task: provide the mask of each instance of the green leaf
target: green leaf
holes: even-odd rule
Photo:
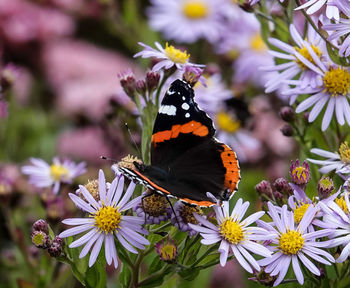
[[[163,263],[160,259],[158,255],[157,255],[152,262],[149,269],[148,274],[152,274],[160,270],[162,266],[162,262]]]
[[[120,273],[118,279],[120,283],[123,287],[128,287],[131,280],[131,271],[128,265],[122,264],[122,268]]]
[[[194,267],[196,268],[184,269],[179,272],[179,275],[184,279],[190,281],[196,278],[198,275],[201,269],[200,267]]]
[[[98,261],[96,261],[94,265],[91,267],[87,269],[85,277],[85,283],[87,287],[96,288],[102,288],[106,287],[107,281],[106,273],[105,269],[105,265],[102,264]]]

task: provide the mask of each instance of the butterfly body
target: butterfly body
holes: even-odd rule
[[[240,178],[239,165],[234,151],[226,145],[214,138],[215,130],[213,123],[209,116],[199,108],[194,99],[194,93],[192,87],[184,81],[176,80],[171,85],[164,97],[155,121],[151,143],[151,166],[134,162],[134,168],[119,167],[122,173],[134,181],[143,185],[150,189],[167,196],[175,197],[184,202],[203,207],[207,207],[217,204],[206,195],[208,191],[217,199],[223,201],[229,200],[236,190]]]

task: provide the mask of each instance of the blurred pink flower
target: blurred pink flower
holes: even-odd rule
[[[96,127],[89,127],[81,129],[66,131],[61,134],[57,142],[59,154],[84,160],[94,164],[101,164],[100,156],[121,156],[119,155],[112,155],[112,151],[111,146],[109,146],[106,140],[102,130]],[[121,154],[126,150],[121,147],[114,147],[114,150],[120,151]]]
[[[99,120],[105,115],[109,100],[112,98],[125,107],[131,109],[131,101],[123,92],[117,77],[119,72],[130,68],[138,71],[137,67],[131,61],[119,54],[102,49],[91,44],[79,41],[67,40],[61,40],[63,41],[51,42],[45,47],[43,54],[43,64],[49,81],[58,97],[57,101],[58,107],[61,113],[66,115],[77,114],[82,114],[94,120]]]
[[[2,32],[2,36],[8,41],[13,44],[23,44],[30,41],[44,41],[59,36],[64,36],[72,34],[74,30],[74,22],[68,15],[64,14],[58,10],[51,8],[40,6],[33,3],[21,0],[0,0],[0,29]]]

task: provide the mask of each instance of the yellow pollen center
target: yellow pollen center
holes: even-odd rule
[[[350,73],[342,68],[338,67],[337,69],[332,68],[324,74],[323,81],[325,89],[324,92],[328,92],[332,97],[336,97],[342,95],[347,95],[350,91]]]
[[[350,164],[350,148],[348,144],[348,142],[344,142],[340,145],[339,152],[341,160],[342,161],[348,164]]]
[[[204,3],[201,1],[192,1],[185,3],[183,6],[183,12],[186,17],[192,19],[198,19],[205,18],[208,14],[208,8],[205,3]]]
[[[297,175],[295,176],[299,179],[301,179],[302,176],[305,180],[307,178],[306,169],[304,167],[300,166],[295,168],[294,168],[292,172],[293,175]]]
[[[94,226],[95,225],[100,231],[106,233],[104,234],[112,233],[118,228],[122,217],[117,208],[109,206],[103,206],[94,216],[95,222]]]
[[[259,33],[256,33],[250,40],[250,45],[251,49],[259,52],[263,52],[267,50],[266,44],[265,43]]]
[[[56,181],[58,181],[65,177],[68,177],[69,173],[69,170],[63,166],[61,165],[52,164],[50,167],[50,176]]]
[[[182,51],[178,49],[171,45],[169,47],[168,43],[166,43],[165,52],[166,56],[173,62],[176,63],[185,64],[188,59],[189,59],[190,55],[186,51]]]
[[[298,207],[294,210],[294,220],[296,224],[299,224],[308,208],[311,205],[309,204],[304,204]]]
[[[283,233],[280,237],[279,242],[279,246],[283,253],[286,254],[291,254],[295,255],[303,247],[304,243],[304,239],[301,234],[297,231],[292,230],[285,233]]]
[[[244,239],[244,235],[243,230],[240,224],[235,221],[230,217],[227,217],[219,227],[219,231],[224,239],[232,244],[237,244]]]
[[[339,198],[335,199],[336,204],[347,214],[349,214],[349,211],[345,200],[343,195],[341,198]]]
[[[293,48],[298,52],[305,58],[312,63],[315,64],[315,62],[310,54],[308,50],[304,45],[302,48],[297,47]],[[312,49],[319,58],[322,56],[322,52],[321,51],[317,46],[311,45]],[[301,69],[308,69],[308,67],[301,61],[297,58],[295,60]]]
[[[161,255],[162,259],[166,259],[170,261],[174,260],[175,256],[176,256],[176,252],[177,250],[175,246],[171,244],[165,244],[160,250]]]
[[[231,116],[230,118],[230,115],[224,112],[219,112],[217,115],[217,123],[220,129],[230,133],[233,133],[237,131],[240,127],[240,122],[236,120],[233,120]]]

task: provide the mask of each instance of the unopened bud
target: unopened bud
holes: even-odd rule
[[[293,129],[290,125],[286,124],[287,125],[284,125],[281,129],[282,134],[287,137],[289,137],[293,136]]]
[[[158,72],[148,71],[146,73],[146,83],[148,91],[151,92],[158,87],[159,82],[160,78],[160,74]]]
[[[275,180],[274,185],[275,189],[279,192],[287,196],[289,196],[293,194],[293,190],[290,186],[287,180],[283,178],[279,178]]]
[[[135,86],[137,92],[142,95],[145,95],[147,88],[145,80],[137,80]]]
[[[60,255],[62,251],[62,242],[57,241],[53,241],[49,248],[48,247],[48,252],[51,257],[56,257],[60,256]]]
[[[186,66],[185,71],[183,75],[183,80],[185,81],[193,87],[198,81],[201,76],[204,70],[198,67],[190,66]]]
[[[50,241],[49,237],[45,232],[41,231],[34,231],[32,235],[32,242],[36,247],[45,249],[50,246]]]
[[[322,201],[322,199],[324,199],[328,198],[333,190],[334,190],[334,185],[332,179],[328,177],[322,176],[318,183],[318,195]]]
[[[33,231],[41,231],[45,233],[46,234],[50,233],[49,232],[49,228],[48,225],[46,221],[42,219],[40,219],[36,221],[33,225]]]
[[[263,195],[263,194],[270,198],[272,197],[272,195],[273,191],[271,186],[269,182],[265,180],[263,180],[255,186],[255,188],[258,194]]]
[[[290,107],[288,106],[284,106],[286,107],[282,107],[279,113],[280,116],[282,120],[286,121],[287,122],[292,122],[294,119],[295,114],[294,110]]]
[[[309,164],[305,161],[304,161],[301,167],[299,160],[297,159],[294,164],[292,160],[291,162],[290,171],[290,176],[293,183],[298,185],[305,186],[308,182],[310,178],[310,169]]]
[[[131,70],[127,70],[127,71],[119,75],[120,81],[122,87],[125,92],[129,97],[134,98],[136,89],[136,82],[135,77]]]

